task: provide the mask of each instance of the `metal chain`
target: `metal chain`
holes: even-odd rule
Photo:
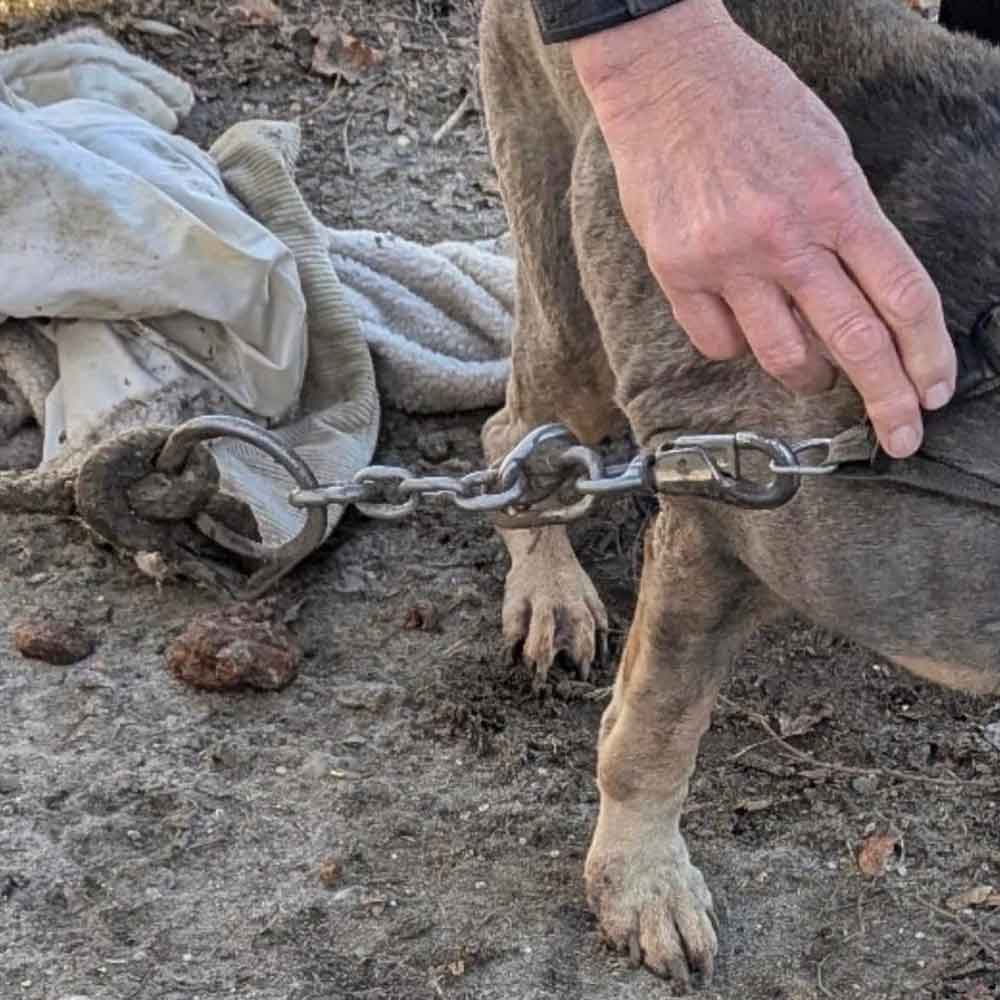
[[[393,521],[412,515],[425,500],[444,500],[463,510],[491,514],[500,527],[527,527],[571,522],[587,515],[598,498],[644,491],[701,496],[748,508],[767,509],[783,505],[797,493],[801,477],[827,475],[838,467],[828,459],[832,438],[813,438],[792,444],[751,432],[679,436],[661,444],[654,452],[641,452],[626,463],[606,466],[599,451],[583,445],[561,424],[548,424],[531,431],[498,464],[460,476],[418,476],[405,467],[375,465],[360,469],[352,481],[294,490],[288,501],[297,508],[321,508],[331,505],[353,505],[368,517]],[[754,480],[741,474],[741,459],[754,452],[768,458],[769,481]],[[799,455],[825,448],[824,460],[815,464],[802,464]]]

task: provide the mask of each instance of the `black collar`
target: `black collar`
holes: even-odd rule
[[[1000,353],[994,339],[1000,339],[1000,302],[994,302],[980,313],[968,334],[953,338],[958,360],[957,382],[953,402],[979,395],[995,386],[1000,376]]]

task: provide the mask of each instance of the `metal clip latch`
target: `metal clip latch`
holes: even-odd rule
[[[779,439],[768,437],[752,432],[737,432],[730,434],[689,435],[675,438],[661,444],[655,452],[652,473],[653,485],[657,492],[670,495],[686,494],[706,497],[739,506],[757,509],[771,509],[787,503],[796,493],[801,479],[792,471],[798,464],[794,450]],[[743,451],[758,452],[769,458],[770,478],[763,482],[743,478],[740,466],[740,456]]]

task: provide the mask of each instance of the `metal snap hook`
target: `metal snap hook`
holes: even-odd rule
[[[795,470],[798,464],[794,450],[779,439],[743,431],[730,434],[691,435],[677,437],[660,445],[654,457],[653,480],[657,493],[703,496],[738,506],[754,509],[772,509],[787,503],[797,492],[801,481]],[[744,451],[755,451],[770,458],[771,478],[763,483],[743,477],[740,470],[740,454]]]

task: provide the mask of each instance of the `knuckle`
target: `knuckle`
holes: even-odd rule
[[[829,168],[819,179],[817,189],[822,192],[819,200],[825,217],[835,221],[848,228],[858,225],[867,214],[863,207],[863,195],[867,190],[867,183],[859,169],[853,169],[838,163]]]
[[[807,226],[803,225],[801,213],[796,211],[793,205],[774,199],[768,199],[755,206],[750,222],[750,242],[754,251],[763,254],[770,262],[777,262],[779,269],[784,269],[789,262],[811,259],[811,240]]]
[[[651,271],[662,282],[682,273],[686,273],[691,269],[686,254],[673,243],[658,237],[651,237],[645,248],[647,263]]]
[[[792,233],[791,214],[787,205],[775,198],[762,198],[755,205],[751,216],[750,223],[757,238],[769,247],[779,248],[789,242]]]
[[[665,254],[692,269],[696,268],[700,270],[709,267],[716,266],[726,257],[734,242],[734,234],[715,219],[705,218],[690,223],[681,237],[671,247],[669,251],[664,248]]]
[[[781,272],[780,279],[783,285],[794,292],[800,292],[811,285],[820,273],[825,262],[822,254],[818,252],[803,252],[797,249],[789,252],[779,254]]]
[[[886,351],[889,345],[888,336],[873,317],[856,313],[845,316],[835,323],[828,336],[828,344],[837,356],[849,365],[863,365],[873,361]]]
[[[754,352],[761,367],[771,375],[781,381],[795,380],[801,377],[808,371],[810,358],[808,349],[802,341],[788,340],[768,342],[757,345]]]
[[[941,307],[939,295],[931,282],[922,272],[911,268],[906,268],[890,278],[887,285],[884,299],[890,322],[895,321],[912,323],[926,319],[938,313]]]

